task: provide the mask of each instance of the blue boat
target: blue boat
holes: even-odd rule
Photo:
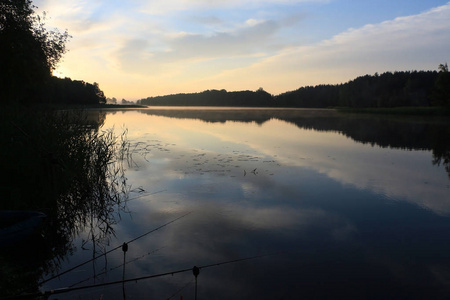
[[[39,226],[43,220],[46,216],[44,213],[36,211],[4,210],[0,210],[0,248],[2,247],[11,245],[21,241],[32,235]]]

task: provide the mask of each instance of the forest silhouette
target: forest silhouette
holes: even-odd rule
[[[341,107],[364,108],[419,107],[450,107],[450,75],[447,64],[439,66],[439,71],[407,71],[369,75],[362,76],[343,84],[335,85],[326,85],[308,86],[274,96],[260,88],[256,91],[227,92],[226,90],[207,90],[199,93],[177,94],[147,98],[138,100],[138,104],[157,106],[231,106],[254,107],[287,107],[320,108]]]

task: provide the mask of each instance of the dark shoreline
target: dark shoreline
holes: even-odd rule
[[[303,110],[318,110],[329,111],[333,110],[340,113],[370,114],[387,115],[423,116],[450,116],[450,109],[443,107],[402,107],[368,108],[335,107],[324,108],[302,107],[294,107],[262,106],[258,107],[250,106],[252,107],[240,106],[217,106],[213,105],[209,106],[198,106],[194,105],[182,106],[172,105],[174,106],[142,105],[122,105],[106,104],[108,105],[88,106],[84,106],[84,108],[100,109],[105,108],[111,109],[136,108],[147,108],[170,109],[170,110],[177,109],[188,109],[192,110],[199,109],[205,109],[218,110],[226,108],[230,108],[238,110],[258,109],[263,110],[265,109],[270,110],[288,110],[292,109]]]
[[[450,116],[450,109],[442,107],[403,107],[381,108],[350,108],[344,107],[346,108],[337,108],[337,111],[345,113],[369,114],[390,115],[398,115],[421,116]]]
[[[48,109],[65,110],[69,109],[82,110],[101,110],[106,109],[110,110],[121,109],[151,109],[172,110],[183,109],[194,110],[198,109],[219,110],[223,109],[246,110],[252,109],[261,110],[312,110],[335,111],[339,113],[365,114],[384,115],[426,116],[441,116],[446,117],[450,116],[450,109],[445,107],[423,107],[419,106],[413,107],[392,107],[370,108],[336,107],[321,108],[307,107],[290,107],[268,106],[226,106],[208,105],[204,106],[194,105],[162,105],[118,104],[95,104],[85,105],[45,104],[35,105],[39,109]]]

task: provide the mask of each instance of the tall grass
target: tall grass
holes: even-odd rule
[[[129,145],[125,129],[119,136],[112,130],[101,130],[105,116],[101,113],[74,111],[37,111],[4,107],[0,113],[0,165],[2,172],[0,184],[0,209],[37,210],[45,212],[48,217],[42,232],[42,259],[23,265],[28,271],[18,270],[22,257],[10,257],[11,264],[15,264],[13,273],[23,273],[23,278],[11,277],[11,268],[1,268],[9,274],[1,274],[3,278],[11,278],[0,283],[0,294],[14,294],[16,284],[23,288],[23,284],[37,283],[43,274],[55,272],[64,256],[73,250],[72,240],[82,232],[87,233],[95,253],[107,244],[109,238],[114,232],[113,227],[120,219],[120,214],[126,211],[126,203],[130,189],[124,174],[124,164],[129,156]]]

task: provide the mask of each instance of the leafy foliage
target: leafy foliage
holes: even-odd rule
[[[66,43],[70,37],[67,31],[61,33],[56,29],[48,31],[45,27],[45,12],[42,17],[35,14],[36,6],[32,5],[32,0],[0,0],[0,100],[4,103],[20,103],[24,104],[37,103],[73,103],[90,104],[103,103],[107,101],[97,83],[91,84],[80,81],[73,81],[69,79],[59,79],[51,76],[66,50]]]
[[[0,5],[0,64],[2,67],[0,74],[0,85],[1,89],[0,94],[3,100],[26,102],[36,102],[41,101],[44,96],[44,91],[43,87],[49,80],[51,73],[66,50],[65,43],[69,37],[67,32],[61,33],[54,31],[49,32],[45,30],[41,17],[35,15],[34,11],[35,7],[32,5],[30,0],[1,0]]]

